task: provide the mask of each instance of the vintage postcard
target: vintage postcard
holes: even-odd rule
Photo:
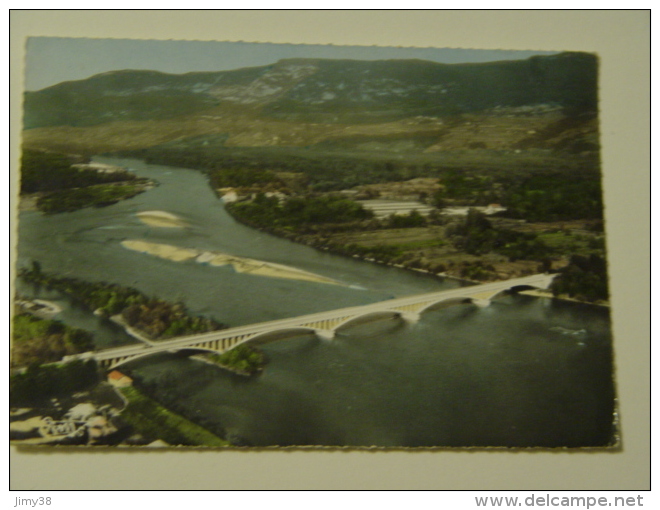
[[[590,53],[297,45],[250,43],[30,37],[27,41],[17,258],[10,378],[10,442],[23,445],[184,447],[611,448],[619,444],[601,183],[597,55]]]

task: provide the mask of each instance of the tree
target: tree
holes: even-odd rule
[[[443,209],[443,208],[447,207],[446,199],[446,195],[444,190],[439,190],[433,194],[431,201],[433,206],[434,206],[439,209]]]
[[[594,254],[587,257],[576,255],[572,256],[568,265],[560,270],[560,275],[554,279],[551,288],[554,295],[566,294],[581,300],[590,301],[607,300],[609,295],[607,271],[605,259]]]
[[[424,226],[426,225],[426,221],[425,217],[420,214],[417,210],[412,210],[409,214],[405,215],[401,215],[395,214],[390,215],[388,222],[390,227],[395,228],[411,228]]]

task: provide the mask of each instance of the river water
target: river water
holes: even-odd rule
[[[172,354],[162,354],[131,363],[125,368],[146,383],[156,383],[163,400],[175,398],[187,416],[195,416],[205,426],[239,444],[260,446],[283,445],[395,446],[600,446],[612,443],[614,404],[612,351],[608,308],[519,295],[498,297],[488,308],[464,305],[426,312],[416,325],[393,319],[347,328],[330,342],[308,335],[263,345],[269,363],[262,374],[249,378],[237,376],[210,365]],[[238,225],[226,212],[200,172],[128,160],[99,158],[160,182],[157,188],[109,207],[48,216],[34,211],[21,212],[19,226],[19,265],[38,259],[45,271],[97,281],[111,281],[171,300],[183,300],[194,313],[207,315],[233,326],[376,302],[390,298],[457,287],[460,283],[325,253]],[[120,243],[127,238],[221,252],[291,266],[332,278],[343,286],[240,274],[231,268],[170,261],[123,248]],[[66,302],[68,298],[19,283],[19,290],[27,295],[54,299],[65,305],[61,320],[96,331],[99,348],[133,341],[121,331]],[[180,216],[189,226],[183,229],[150,227],[139,221],[136,212],[162,210]]]

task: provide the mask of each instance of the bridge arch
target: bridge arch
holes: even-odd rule
[[[183,346],[185,347],[172,348],[165,350],[155,350],[155,349],[145,352],[133,355],[118,361],[114,361],[108,366],[104,368],[107,372],[126,364],[148,356],[151,356],[165,352],[171,352],[188,351],[205,352],[215,354],[219,354],[224,351],[220,351],[207,348],[191,346]]]
[[[490,296],[486,297],[482,297],[482,299],[491,300],[497,296],[504,293],[511,292],[516,293],[527,290],[544,290],[548,288],[552,280],[550,279],[547,284],[541,284],[537,285],[529,284],[518,285],[514,285],[510,287],[498,290],[497,292],[493,292]]]
[[[302,334],[308,333],[315,334],[318,332],[315,328],[307,326],[301,326],[299,327],[290,327],[278,329],[274,329],[270,331],[263,332],[242,340],[231,346],[225,350],[230,350],[234,347],[244,344],[249,344],[260,345],[293,337]]]
[[[468,304],[473,301],[472,297],[464,297],[441,298],[437,300],[431,302],[425,305],[417,311],[420,314],[430,310],[443,308],[456,305],[464,304]]]
[[[547,286],[539,286],[529,285],[525,284],[527,285],[516,285],[509,288],[508,291],[517,292],[519,292],[527,290],[537,290],[546,289],[549,287]]]
[[[368,322],[368,317],[373,317],[374,321],[378,317],[386,318],[403,317],[406,312],[395,310],[378,310],[376,311],[372,311],[366,312],[349,317],[334,326],[333,331],[337,331],[341,328],[343,328],[352,324],[356,325],[361,323]]]

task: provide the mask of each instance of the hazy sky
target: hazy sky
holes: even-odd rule
[[[414,48],[277,44],[194,41],[174,41],[32,37],[28,41],[27,46],[25,86],[27,90],[38,90],[65,81],[83,79],[96,74],[113,70],[132,69],[155,70],[170,73],[183,73],[193,71],[218,71],[271,64],[283,58],[301,57],[316,58],[335,58],[363,60],[396,59],[415,58],[445,63],[480,62],[499,60],[523,59],[536,54],[551,54],[556,52]]]

